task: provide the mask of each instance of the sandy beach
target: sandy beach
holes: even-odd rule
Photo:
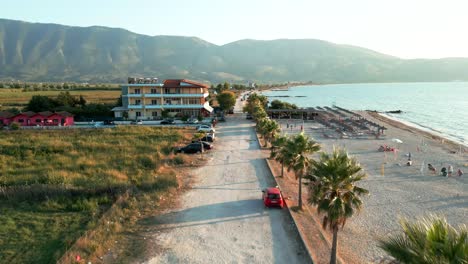
[[[468,182],[466,174],[461,177],[444,177],[440,175],[440,169],[451,165],[454,169],[454,175],[459,168],[468,173],[468,154],[464,147],[460,153],[460,145],[450,141],[373,113],[359,112],[363,117],[387,127],[384,138],[376,139],[335,139],[323,137],[323,126],[313,121],[305,121],[304,126],[305,132],[321,144],[323,151],[331,152],[334,146],[346,148],[350,154],[358,159],[368,176],[360,185],[370,191],[370,195],[364,198],[363,210],[357,215],[350,219],[339,235],[339,254],[346,263],[374,263],[383,260],[386,254],[377,245],[377,240],[400,230],[398,221],[401,216],[411,219],[432,214],[440,215],[447,218],[448,222],[455,226],[468,223]],[[282,118],[279,122],[286,133],[299,133],[302,124],[302,120],[295,121]],[[397,152],[378,152],[379,145],[386,145],[396,148]],[[427,169],[428,162],[436,168],[435,174]],[[412,166],[406,166],[409,152],[411,154]],[[294,124],[294,129],[286,129],[287,125]],[[398,138],[402,143],[396,143]],[[294,197],[293,193],[286,194]]]

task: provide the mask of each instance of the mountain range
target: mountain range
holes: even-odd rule
[[[390,82],[443,81],[468,80],[468,58],[420,59],[403,59],[356,46],[335,44],[330,42],[312,39],[282,39],[267,41],[246,39],[219,46],[195,37],[171,36],[150,36],[138,34],[122,29],[96,26],[88,27],[74,27],[55,24],[32,23],[13,20],[0,19],[0,80],[15,79],[30,81],[124,82],[128,76],[171,78],[186,78],[210,82],[228,81],[241,83],[248,81],[263,82],[283,82],[292,81],[322,83]]]

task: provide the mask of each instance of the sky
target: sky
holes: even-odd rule
[[[29,22],[52,23],[74,26],[91,26],[96,25],[123,28],[140,34],[151,35],[168,35],[195,36],[215,44],[220,45],[243,39],[271,40],[276,39],[320,39],[339,44],[355,45],[402,58],[423,58],[468,57],[468,0],[237,0],[74,0],[1,0],[0,18],[20,20]]]

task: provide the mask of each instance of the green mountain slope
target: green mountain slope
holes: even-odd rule
[[[220,46],[215,45],[195,37],[161,36],[152,37],[133,33],[123,29],[100,27],[74,27],[51,24],[28,23],[19,21],[0,19],[0,78],[11,78],[35,81],[79,81],[122,82],[128,75],[155,76],[162,78],[189,78],[213,82],[226,80],[239,81],[249,80],[265,82],[310,81],[325,83],[348,82],[428,81],[468,80],[468,58],[454,58],[434,60],[404,60],[355,46],[339,45],[324,41],[307,39],[290,40],[284,39],[269,41],[243,40]]]

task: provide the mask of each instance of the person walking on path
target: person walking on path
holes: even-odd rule
[[[457,172],[457,176],[460,177],[463,175],[463,171],[459,168]]]

